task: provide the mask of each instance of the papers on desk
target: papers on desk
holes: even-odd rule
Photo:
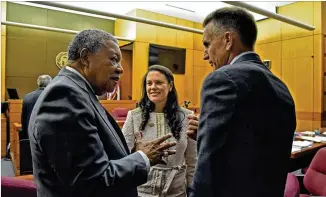
[[[301,139],[306,140],[307,140],[315,142],[321,142],[322,140],[318,138],[318,136],[313,137],[307,136],[300,136]]]
[[[322,142],[326,142],[326,137],[322,136],[316,136],[314,137]]]
[[[304,148],[309,147],[313,145],[313,142],[309,141],[294,141],[293,143],[291,152],[293,153],[294,152],[300,151]]]
[[[306,141],[294,141],[292,146],[301,147],[307,147],[312,145],[313,143],[314,142]]]
[[[299,151],[301,151],[302,148],[293,146],[292,147],[291,153]]]
[[[301,134],[306,135],[315,135],[315,132],[311,131],[303,131],[305,132],[301,132]]]

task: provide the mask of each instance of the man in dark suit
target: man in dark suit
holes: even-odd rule
[[[293,137],[296,126],[295,105],[287,86],[270,71],[262,62],[259,56],[253,51],[257,35],[257,28],[253,16],[245,10],[235,7],[229,7],[216,10],[207,16],[203,24],[204,28],[203,43],[205,47],[204,56],[215,70],[204,81],[201,93],[201,103],[199,125],[197,136],[198,150],[198,160],[190,196],[195,197],[279,197],[284,196],[284,191]],[[188,135],[195,138],[197,122],[192,115]]]
[[[30,117],[31,114],[35,104],[40,95],[48,84],[50,83],[52,79],[51,76],[47,75],[42,75],[38,77],[37,81],[38,89],[25,95],[23,99],[22,109],[21,118],[22,129],[21,134],[21,139],[28,139],[28,125]]]
[[[166,150],[175,145],[175,141],[160,144],[172,135],[166,135],[159,139],[148,142],[137,142],[135,146],[135,152],[130,153],[121,131],[114,119],[108,114],[99,102],[96,95],[100,95],[107,91],[112,92],[122,73],[123,69],[120,63],[122,57],[117,40],[110,34],[101,30],[84,30],[77,34],[68,47],[68,66],[62,69],[40,96],[35,106],[30,120],[29,131],[33,161],[34,173],[34,180],[37,186],[38,196],[51,197],[100,197],[105,196],[128,197],[137,197],[136,186],[146,182],[150,165],[164,162],[162,156],[166,156],[175,152]]]

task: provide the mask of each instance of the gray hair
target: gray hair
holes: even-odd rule
[[[215,35],[231,30],[237,32],[243,44],[248,47],[253,48],[257,38],[257,28],[255,20],[252,14],[242,8],[238,7],[225,7],[216,10],[210,13],[205,19],[203,23],[203,27],[207,26],[212,20],[214,25],[212,30]]]
[[[38,87],[45,87],[51,82],[52,78],[51,76],[47,75],[42,75],[38,77],[37,82]]]
[[[68,47],[68,60],[70,63],[75,61],[80,58],[80,53],[83,48],[87,48],[90,52],[94,53],[98,51],[104,46],[106,45],[105,41],[110,40],[115,41],[113,42],[118,43],[117,39],[112,35],[109,33],[102,30],[96,29],[87,29],[89,30],[84,30],[80,32],[75,36],[71,42]]]

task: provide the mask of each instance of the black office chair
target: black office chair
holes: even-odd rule
[[[5,101],[3,102],[1,102],[1,112],[6,118],[6,154],[5,158],[6,160],[10,160],[10,132],[9,125],[10,127],[9,114],[9,102]]]
[[[22,175],[33,174],[33,170],[32,159],[31,152],[30,143],[29,139],[21,139],[20,142],[20,174]]]

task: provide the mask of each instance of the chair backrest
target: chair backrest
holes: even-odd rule
[[[326,196],[326,148],[320,148],[314,157],[304,177],[304,185],[307,190],[313,195],[322,196]]]
[[[114,118],[114,119],[119,120],[125,120],[127,116],[129,109],[125,108],[116,108],[112,110],[112,113],[111,113]]]
[[[294,174],[290,173],[288,173],[286,183],[284,194],[284,197],[299,197],[300,193],[300,187],[299,182],[297,178]]]
[[[33,174],[33,167],[31,151],[29,139],[23,139],[21,140],[20,141],[20,174],[23,175],[29,174]]]
[[[35,185],[33,181],[31,181],[20,179],[13,177],[6,177],[2,176],[1,179],[1,196],[4,197],[17,197],[21,196],[28,197],[36,197],[37,195],[36,185]]]

